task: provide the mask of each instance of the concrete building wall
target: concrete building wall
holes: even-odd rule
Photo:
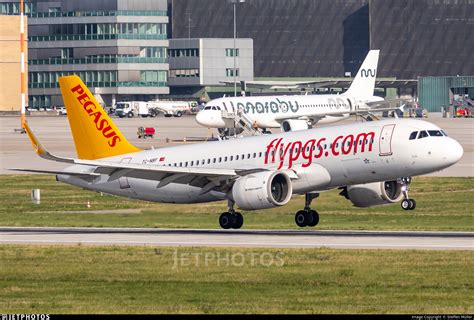
[[[233,38],[202,38],[200,39],[170,39],[169,51],[176,51],[183,50],[184,55],[176,56],[172,53],[169,58],[170,71],[170,75],[168,79],[170,86],[216,86],[223,85],[223,82],[232,82],[234,79],[233,75],[229,75],[229,71],[234,69],[234,57],[229,54],[229,50],[233,50],[234,46],[234,42]],[[250,81],[254,79],[254,70],[253,39],[236,39],[236,47],[238,54],[235,59],[238,72],[237,81]],[[199,70],[199,76],[174,76],[182,70]],[[196,50],[190,54],[189,50]]]
[[[14,16],[0,15],[0,95],[0,111],[20,111],[21,105],[21,74],[20,51],[20,16]],[[26,55],[25,60],[26,76],[28,71],[28,67],[27,60],[28,56]],[[25,37],[25,48],[27,55],[27,42]],[[25,88],[27,88],[27,77],[25,77]],[[25,16],[25,27],[28,19]],[[26,34],[27,30],[25,30],[25,36],[28,34]]]
[[[201,80],[204,85],[219,85],[223,81],[233,81],[233,76],[229,76],[226,74],[226,70],[234,68],[234,57],[226,56],[226,49],[233,49],[233,39],[202,39],[201,62]],[[237,81],[249,81],[253,80],[253,39],[236,39],[236,47],[239,51],[235,66],[239,73],[237,77],[236,76]]]

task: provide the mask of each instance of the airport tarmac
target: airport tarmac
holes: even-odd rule
[[[200,126],[195,122],[194,116],[187,115],[180,118],[166,118],[162,116],[155,118],[113,118],[117,125],[130,142],[143,149],[175,145],[184,143],[173,141],[193,137],[211,137],[216,132]],[[36,156],[26,135],[14,133],[14,129],[20,127],[20,117],[5,116],[0,118],[0,174],[14,174],[19,172],[8,171],[9,168],[20,168],[54,170],[58,170],[66,166],[63,164],[45,160]],[[432,113],[429,118],[423,119],[434,123],[442,128],[452,137],[461,143],[464,149],[463,158],[455,165],[442,171],[429,175],[434,176],[474,176],[474,119],[467,119],[463,118],[451,119],[442,118],[440,114]],[[41,142],[51,153],[67,157],[75,157],[75,151],[67,117],[63,116],[42,117],[41,116],[28,117],[29,123]],[[156,136],[152,139],[138,139],[137,130],[139,126],[156,128]],[[331,125],[338,125],[356,121],[352,118]]]
[[[211,247],[284,248],[323,248],[370,249],[407,249],[430,250],[467,250],[472,251],[474,247],[474,232],[468,232],[385,231],[349,231],[310,230],[306,231],[294,230],[221,230],[199,229],[162,229],[140,228],[53,228],[31,227],[0,227],[0,244],[70,245],[96,245],[157,246]]]

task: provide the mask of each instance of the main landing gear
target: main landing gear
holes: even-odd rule
[[[319,216],[317,212],[317,211],[311,209],[310,207],[312,200],[318,197],[320,193],[309,193],[305,194],[305,207],[304,209],[297,212],[295,216],[295,220],[296,224],[300,227],[304,227],[308,226],[313,227],[317,225],[319,221]]]
[[[408,195],[409,188],[411,181],[411,177],[401,178],[402,187],[402,191],[404,196],[404,200],[402,200],[401,205],[402,209],[405,210],[414,210],[416,207],[416,202],[414,199],[410,199]]]
[[[219,218],[219,222],[220,226],[224,229],[231,229],[229,228],[237,229],[241,228],[243,224],[244,220],[242,215],[238,212],[237,212],[233,209],[234,205],[234,203],[233,202],[229,200],[228,203],[229,211],[227,212],[222,213]]]

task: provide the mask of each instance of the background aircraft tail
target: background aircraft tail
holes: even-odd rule
[[[78,76],[73,75],[59,78],[60,87],[72,133],[77,153],[79,159],[84,159],[91,160],[108,157],[140,151],[141,150],[130,144],[126,139],[86,86]]]
[[[344,94],[346,95],[360,97],[372,97],[374,94],[375,84],[379,54],[380,50],[370,50],[359,70],[350,87]]]

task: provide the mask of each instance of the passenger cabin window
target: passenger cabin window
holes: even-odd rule
[[[409,140],[413,140],[416,139],[418,133],[419,132],[415,131],[411,133],[409,137]]]
[[[420,131],[420,133],[418,137],[418,139],[419,139],[423,138],[428,137],[428,133],[425,131]]]

